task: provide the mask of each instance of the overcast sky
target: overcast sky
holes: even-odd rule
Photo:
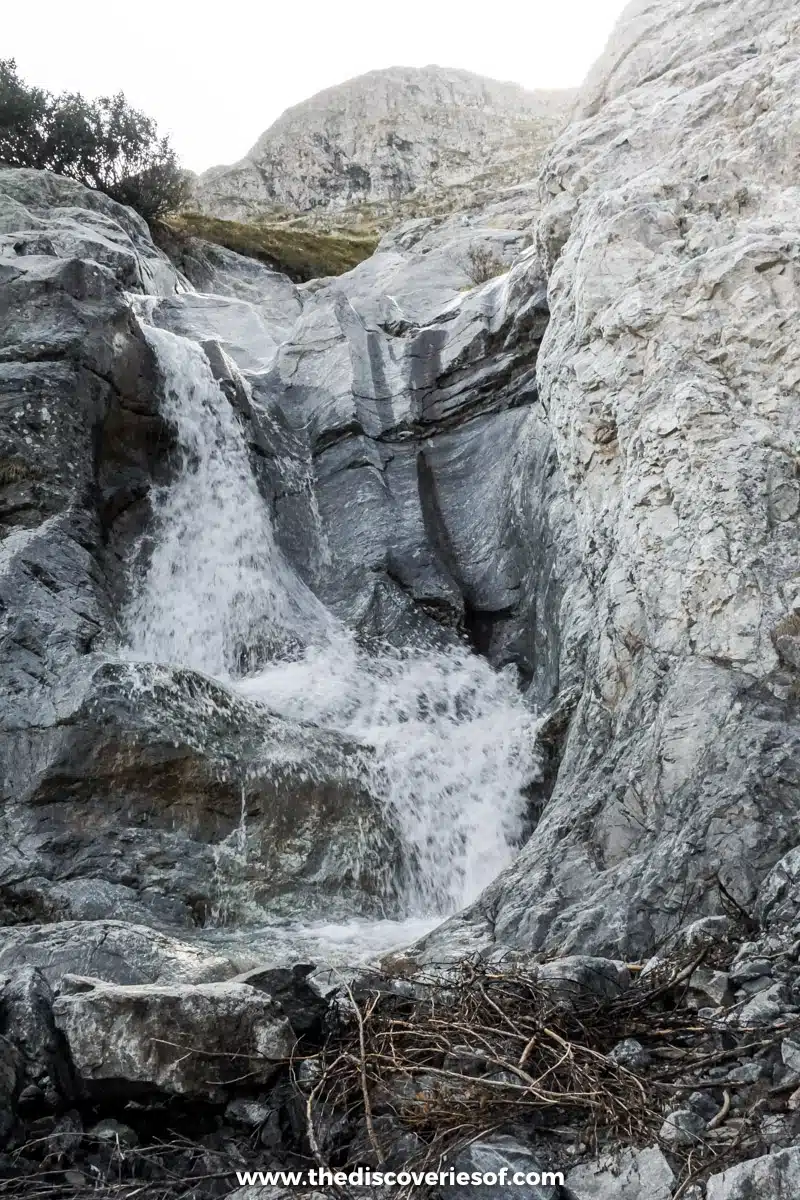
[[[156,119],[162,132],[170,134],[185,166],[197,171],[241,158],[258,136],[284,109],[329,86],[369,70],[394,65],[458,67],[532,87],[576,86],[600,52],[626,0],[393,0],[262,0],[253,4],[237,0],[135,0],[37,0],[24,4],[1,0],[0,57],[15,57],[22,77],[53,90],[78,90],[89,96],[123,90],[130,101]]]

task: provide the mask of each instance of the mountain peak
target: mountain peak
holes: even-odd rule
[[[415,195],[423,204],[447,208],[447,192],[464,204],[463,189],[473,182],[494,178],[498,186],[514,184],[534,173],[541,153],[566,119],[574,97],[573,91],[527,90],[519,84],[494,80],[460,69],[431,65],[421,68],[397,66],[369,72],[329,88],[286,110],[260,137],[240,163],[211,169],[199,177],[193,204],[203,213],[235,219],[249,219],[273,212],[332,214],[372,206],[385,211]]]

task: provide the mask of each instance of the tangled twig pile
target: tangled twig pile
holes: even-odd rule
[[[787,1036],[785,1027],[754,1043],[747,1031],[737,1037],[705,1020],[684,1003],[691,977],[706,955],[699,954],[604,1000],[576,988],[573,995],[541,985],[534,971],[462,963],[457,970],[394,983],[388,991],[377,979],[373,991],[366,985],[340,1006],[340,1022],[324,1051],[304,1062],[298,1078],[304,1080],[309,1141],[319,1165],[324,1165],[320,1133],[331,1126],[335,1114],[360,1121],[365,1131],[361,1158],[373,1166],[386,1163],[399,1130],[412,1137],[418,1167],[439,1169],[470,1141],[509,1125],[537,1134],[537,1142],[567,1126],[590,1153],[610,1144],[645,1145],[660,1141],[666,1110],[681,1092],[692,1090],[711,1064],[731,1059],[756,1045],[760,1051]],[[740,1157],[748,1139],[748,1116],[739,1112],[729,1131],[722,1129],[730,1114],[730,1095],[724,1094],[717,1119],[707,1125],[718,1136],[698,1139],[690,1146],[667,1146],[685,1182],[713,1164],[717,1170],[734,1147]],[[647,1046],[647,1069],[629,1068],[613,1054],[615,1045],[635,1037]]]

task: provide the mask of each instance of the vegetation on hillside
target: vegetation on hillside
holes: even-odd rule
[[[156,125],[148,116],[130,106],[122,93],[89,101],[77,92],[56,95],[20,80],[14,59],[0,59],[0,164],[48,170],[104,192],[113,199],[135,208],[148,222],[183,205],[189,193],[188,179],[166,137],[159,138]]]
[[[197,213],[185,212],[170,217],[163,223],[171,233],[179,237],[194,237],[218,244],[243,255],[255,258],[284,273],[297,282],[344,273],[366,259],[375,251],[379,238],[374,232],[357,233],[311,229],[298,222],[284,223],[262,221],[247,223],[225,220]]]

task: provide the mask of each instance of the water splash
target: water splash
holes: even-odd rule
[[[310,647],[297,661],[276,663],[238,685],[238,690],[285,717],[337,730],[375,750],[363,764],[370,790],[383,800],[406,851],[406,876],[399,882],[409,913],[450,913],[475,897],[508,862],[521,836],[526,806],[524,788],[537,774],[536,721],[518,693],[513,671],[494,672],[485,661],[459,648],[440,652],[383,649],[379,654],[367,654],[343,631],[323,644]]]

